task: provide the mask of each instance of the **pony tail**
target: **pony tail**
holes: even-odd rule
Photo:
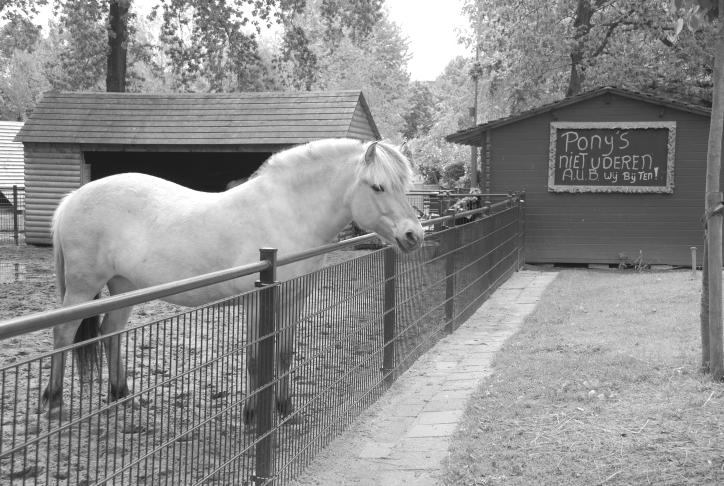
[[[98,378],[102,377],[101,368],[101,362],[102,352],[100,340],[92,343],[76,347],[74,352],[78,366],[80,378],[82,383],[86,383],[92,380],[96,370]],[[74,343],[80,343],[84,341],[98,337],[100,334],[100,316],[96,315],[82,320],[76,332]],[[96,295],[94,299],[98,299],[101,295]]]
[[[64,257],[59,232],[59,221],[63,211],[70,197],[74,193],[70,193],[61,200],[53,215],[51,227],[53,250],[57,288],[61,302],[62,304],[65,294],[65,268]]]

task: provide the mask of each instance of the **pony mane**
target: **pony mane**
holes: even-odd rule
[[[360,179],[370,184],[376,184],[391,189],[396,192],[406,192],[409,188],[410,182],[413,174],[411,165],[408,159],[395,147],[385,142],[379,141],[365,144],[365,149],[357,167],[357,174]],[[372,143],[376,145],[374,152],[374,158],[371,162],[365,161],[365,154]]]
[[[412,175],[412,167],[407,158],[392,145],[382,141],[370,142],[364,142],[352,139],[324,139],[306,143],[272,155],[251,177],[254,178],[269,172],[278,170],[282,171],[288,167],[302,168],[306,165],[325,160],[338,162],[347,160],[354,164],[356,177],[369,184],[377,184],[395,191],[407,191]],[[365,162],[365,153],[371,144],[376,144],[373,160]],[[311,167],[307,167],[303,172],[309,174]]]

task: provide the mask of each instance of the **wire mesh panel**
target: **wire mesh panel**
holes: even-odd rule
[[[81,383],[76,365],[68,349],[62,408],[51,415],[41,408],[42,392],[41,380],[47,383],[51,354],[4,368],[1,373],[2,445],[0,460],[2,478],[16,484],[241,484],[251,481],[255,441],[253,426],[244,425],[243,406],[255,395],[246,388],[246,351],[257,343],[247,337],[247,327],[257,308],[258,293],[251,293],[224,302],[200,308],[111,336],[121,340],[122,358],[127,364],[130,395],[118,401],[109,401],[107,370],[103,364]]]
[[[24,233],[24,223],[25,193],[23,187],[15,186],[10,187],[0,187],[0,242],[14,242],[18,244],[20,236]]]
[[[420,250],[406,255],[390,248],[379,249],[291,280],[275,283],[276,254],[261,258],[272,262],[261,274],[259,290],[87,342],[100,348],[113,349],[113,343],[120,342],[120,364],[126,363],[130,395],[111,401],[110,394],[123,395],[122,380],[111,380],[103,358],[82,379],[70,348],[58,352],[67,354],[62,408],[49,415],[42,405],[43,389],[51,370],[52,352],[20,363],[5,364],[0,371],[0,407],[2,411],[2,441],[0,445],[0,482],[12,484],[172,484],[281,484],[293,477],[422,354],[471,315],[521,263],[523,204],[517,196],[460,219],[469,222],[430,233]]]

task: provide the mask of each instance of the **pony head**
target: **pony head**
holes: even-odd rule
[[[419,248],[423,241],[424,231],[413,209],[406,196],[412,173],[410,162],[400,151],[386,143],[375,141],[366,145],[364,153],[357,165],[357,180],[348,193],[348,198],[353,218],[357,225],[366,230],[374,232],[387,242],[406,252]]]

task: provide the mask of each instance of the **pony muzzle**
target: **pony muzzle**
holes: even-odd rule
[[[421,246],[424,239],[424,231],[421,225],[419,223],[402,231],[402,235],[395,237],[395,241],[398,247],[404,252],[410,252],[416,250]]]

